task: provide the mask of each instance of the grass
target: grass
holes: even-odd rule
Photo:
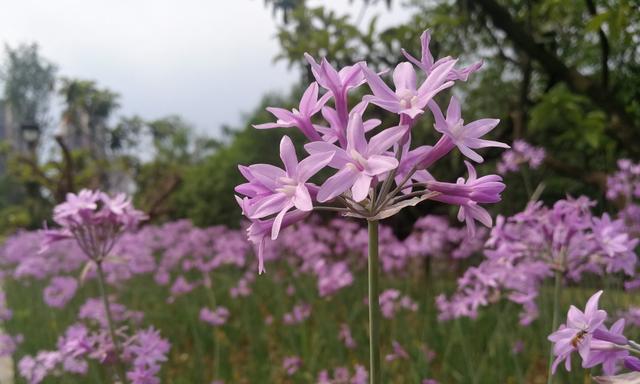
[[[222,379],[226,383],[314,383],[319,370],[345,366],[352,370],[355,364],[368,365],[367,308],[364,302],[367,292],[366,271],[359,273],[354,284],[329,298],[319,298],[313,279],[303,276],[294,277],[286,265],[270,265],[269,274],[257,277],[250,297],[231,299],[228,293],[243,273],[235,269],[217,270],[213,276],[213,296],[201,287],[167,305],[168,288],[157,286],[149,276],[138,277],[112,290],[129,309],[144,311],[144,324],[156,326],[172,344],[169,362],[163,366],[162,382],[180,384],[209,383],[214,379]],[[438,280],[415,271],[413,275],[381,278],[381,289],[397,288],[420,303],[418,312],[401,311],[392,319],[382,319],[383,383],[415,384],[426,378],[435,378],[441,383],[497,384],[546,383],[546,364],[549,345],[546,339],[551,326],[551,286],[544,286],[540,300],[540,318],[527,328],[518,324],[518,306],[502,300],[483,310],[478,318],[439,322],[434,304],[434,295],[454,289],[455,276],[439,273]],[[69,305],[62,310],[48,308],[41,297],[45,283],[33,281],[27,283],[8,280],[4,283],[9,304],[14,311],[14,318],[5,325],[10,334],[22,333],[26,339],[15,354],[16,358],[54,347],[58,336],[72,322],[85,298],[97,296],[97,281],[88,281]],[[631,304],[632,298],[621,290],[619,279],[609,278],[582,282],[582,287],[563,288],[561,302],[561,322],[570,302],[582,307],[590,295],[602,286],[607,288],[600,305],[612,313]],[[199,308],[211,305],[212,300],[230,310],[231,316],[228,324],[214,329],[198,320]],[[68,375],[46,379],[45,383],[109,383],[103,368],[93,364],[87,377]],[[294,305],[304,302],[312,305],[312,316],[301,324],[288,326],[281,322],[283,314],[290,311]],[[575,358],[572,374],[560,373],[555,383],[575,384],[589,382],[590,371],[579,367]],[[341,323],[348,323],[359,346],[353,350],[347,350],[337,337]],[[283,357],[299,354],[303,361],[303,367],[293,376],[287,376],[282,367]],[[383,357],[391,351],[391,340],[396,340],[410,353],[410,359],[386,362]],[[517,355],[511,351],[517,340],[524,342],[525,350]],[[428,361],[424,352],[425,346],[436,352],[435,359]],[[269,315],[276,319],[270,326],[264,322]],[[287,286],[295,286],[295,293],[287,295]]]

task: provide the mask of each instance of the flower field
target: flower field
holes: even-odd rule
[[[640,106],[637,102],[638,30],[626,1],[617,7],[590,1],[565,8],[552,1],[513,3],[511,13],[502,2],[408,2],[414,16],[404,24],[378,31],[376,15],[363,25],[367,9],[383,2],[365,0],[355,22],[302,0],[263,2],[282,18],[275,37],[282,47],[275,60],[287,59],[300,75],[291,95],[265,95],[258,111],[244,118],[244,130],[222,125],[218,137],[202,136],[177,114],[150,121],[134,115],[111,119],[110,113],[119,107],[119,95],[90,81],[56,76],[57,66],[38,56],[38,44],[6,49],[6,63],[0,65],[4,97],[0,104],[0,358],[15,372],[7,384],[103,383],[108,384],[300,384],[560,384],[640,384],[640,264],[640,168],[638,142]],[[241,75],[235,63],[224,74],[244,101],[262,85],[247,76],[271,77],[257,66]],[[49,96],[56,89],[64,105],[58,130],[42,135],[56,143],[40,147],[41,127],[49,126]],[[210,106],[219,112],[238,95],[218,84]],[[447,53],[473,52],[463,60]],[[439,38],[425,25],[440,25]],[[243,37],[229,26],[228,36]],[[608,72],[613,62],[622,69]]]
[[[355,222],[337,218],[324,226],[318,217],[284,230],[280,238],[265,251],[267,274],[256,275],[255,256],[242,231],[221,227],[197,228],[185,221],[145,227],[120,239],[104,266],[116,323],[123,335],[153,329],[161,332],[142,346],[150,356],[157,352],[162,382],[183,383],[206,382],[367,383],[366,230]],[[476,299],[488,306],[473,313],[460,311],[454,320],[448,306],[436,306],[438,294],[450,296],[456,289],[456,277],[482,255],[489,232],[484,230],[471,242],[464,227],[449,226],[447,218],[429,215],[418,221],[412,234],[401,242],[383,225],[380,238],[383,276],[381,285],[382,347],[385,368],[384,379],[396,383],[413,383],[431,379],[441,382],[480,383],[499,382],[528,383],[545,382],[552,307],[552,278],[528,288],[538,295],[539,316],[522,327],[522,302],[509,294],[518,287],[478,288]],[[43,253],[39,253],[41,233],[23,232],[7,240],[2,251],[2,265],[5,272],[5,326],[10,335],[21,337],[14,355],[19,357],[18,368],[23,378],[47,374],[46,383],[109,382],[110,369],[103,369],[99,352],[109,353],[108,341],[92,343],[95,350],[74,349],[64,342],[80,327],[84,338],[95,339],[105,321],[94,269],[89,268],[82,252],[71,240],[55,243]],[[596,287],[605,287],[608,308],[624,311],[640,303],[624,292],[621,276],[607,274],[594,266],[593,271],[562,289],[561,306],[584,301]],[[587,374],[560,374],[562,382],[581,383]],[[530,276],[529,267],[513,271],[511,278]],[[52,366],[47,366],[46,353],[58,354]],[[459,303],[460,308],[469,308],[466,295]],[[27,365],[28,356],[35,360],[36,366]],[[628,314],[629,323],[640,320]]]

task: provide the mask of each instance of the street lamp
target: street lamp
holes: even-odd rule
[[[27,145],[30,152],[34,152],[38,141],[40,136],[40,126],[36,123],[22,123],[21,126],[21,130],[22,138]]]

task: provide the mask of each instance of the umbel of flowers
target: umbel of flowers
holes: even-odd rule
[[[64,202],[55,207],[53,219],[61,228],[44,230],[43,253],[55,243],[71,239],[77,244],[85,258],[84,278],[95,274],[100,290],[100,298],[90,299],[81,307],[78,316],[79,322],[70,326],[58,341],[56,350],[39,352],[35,357],[26,356],[17,364],[21,374],[30,384],[37,384],[49,375],[54,375],[62,370],[79,374],[86,374],[89,360],[96,360],[102,365],[115,366],[119,383],[160,383],[156,376],[160,369],[160,363],[166,361],[170,345],[155,329],[139,330],[129,335],[126,324],[138,324],[143,314],[130,311],[109,296],[106,288],[105,263],[110,270],[118,261],[111,253],[124,233],[137,227],[146,217],[142,212],[134,209],[129,198],[122,194],[112,197],[100,191],[81,190],[77,195],[70,192]],[[63,307],[77,289],[76,279],[69,277],[56,277],[45,291],[45,298],[52,307]]]
[[[589,299],[583,311],[572,305],[568,311],[566,324],[562,324],[548,338],[553,344],[553,353],[555,357],[552,367],[552,372],[555,373],[558,365],[564,362],[565,369],[571,371],[571,357],[575,352],[580,356],[583,368],[591,368],[601,365],[605,376],[595,378],[598,383],[637,383],[640,379],[640,344],[632,340],[627,339],[624,335],[625,319],[618,319],[610,327],[606,326],[608,315],[606,311],[598,308],[598,301],[604,291],[599,291]],[[623,367],[632,372],[614,376]]]
[[[470,233],[474,233],[476,220],[490,228],[493,219],[481,205],[498,202],[505,186],[498,175],[478,176],[472,164],[465,161],[469,176],[453,182],[435,180],[428,169],[456,148],[471,161],[482,162],[483,158],[474,150],[486,147],[509,147],[505,144],[481,138],[498,124],[498,119],[482,119],[466,123],[463,119],[459,100],[452,96],[444,114],[433,98],[443,90],[453,87],[456,81],[466,81],[468,76],[480,68],[481,63],[459,69],[457,61],[449,56],[435,61],[429,49],[430,34],[427,30],[421,37],[422,49],[420,60],[403,51],[409,61],[398,64],[392,74],[394,88],[388,87],[379,74],[362,62],[337,70],[324,58],[318,63],[312,56],[306,55],[316,81],[310,84],[304,93],[297,109],[289,110],[271,107],[266,109],[276,117],[276,122],[256,125],[257,129],[298,128],[309,141],[304,147],[308,155],[300,161],[289,136],[284,136],[279,145],[283,168],[265,163],[238,167],[247,182],[236,187],[237,199],[243,213],[252,223],[248,230],[249,239],[257,246],[260,273],[265,271],[264,261],[265,241],[277,239],[281,229],[304,219],[314,210],[329,210],[368,221],[369,236],[370,383],[381,383],[379,343],[378,274],[378,221],[394,215],[404,208],[428,200],[459,206],[458,218],[466,223]],[[428,114],[432,116],[435,130],[442,135],[432,146],[411,147],[412,127]],[[396,126],[380,127],[380,120],[366,118],[369,108],[378,108],[396,116]],[[366,85],[372,91],[352,106],[349,102],[349,91]],[[334,173],[319,185],[309,182],[311,178],[324,168],[335,169]]]

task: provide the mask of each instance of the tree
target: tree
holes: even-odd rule
[[[4,97],[12,110],[15,121],[37,123],[43,127],[47,125],[46,116],[49,109],[50,99],[55,86],[56,66],[40,55],[38,45],[34,43],[20,45],[15,49],[5,44],[5,62],[0,72],[0,78],[4,84]]]

